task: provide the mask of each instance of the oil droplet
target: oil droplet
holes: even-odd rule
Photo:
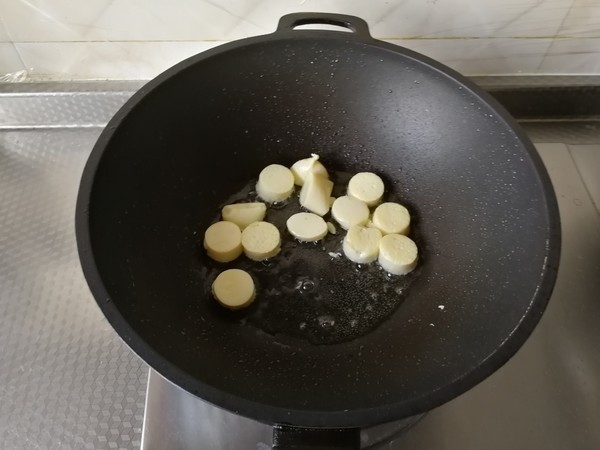
[[[285,201],[276,202],[269,204],[270,208],[277,210],[281,210],[285,208],[287,206],[288,202],[288,200],[283,200]]]
[[[260,262],[265,268],[271,268],[275,266],[275,261],[272,260],[274,259],[268,259]]]
[[[297,282],[294,288],[303,294],[313,292],[315,288],[315,283],[311,280],[304,277],[302,277],[297,280]]]
[[[335,319],[333,316],[329,315],[318,316],[318,322],[321,327],[326,329],[331,328],[335,325]]]

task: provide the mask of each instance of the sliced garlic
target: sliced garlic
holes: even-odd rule
[[[353,197],[347,196],[341,196],[335,200],[331,209],[332,217],[346,230],[355,225],[365,225],[369,219],[369,208],[364,202]]]
[[[343,251],[347,258],[356,263],[368,263],[376,260],[379,253],[379,244],[382,237],[381,232],[376,228],[368,228],[357,225],[349,229],[343,241]]]
[[[228,262],[233,260],[240,256],[242,252],[241,236],[242,234],[239,226],[232,222],[226,221],[221,221],[213,224],[206,230],[204,237],[204,247],[211,258],[219,262]]]
[[[266,205],[261,202],[254,202],[250,203],[240,203],[223,206],[222,213],[223,220],[232,222],[238,225],[242,230],[252,223],[263,220],[266,213]]]
[[[328,228],[326,223],[323,218],[313,213],[308,213],[303,212],[292,215],[286,222],[288,231],[295,237],[301,241],[312,242],[322,239],[328,233]]]
[[[328,174],[326,169],[323,165],[319,160],[319,156],[316,154],[311,154],[310,158],[303,159],[298,161],[292,165],[291,170],[293,174],[295,184],[299,186],[303,186],[306,178],[309,173],[314,173],[328,178]]]
[[[241,242],[245,255],[252,260],[261,261],[273,257],[278,254],[280,250],[281,240],[279,230],[271,223],[262,221],[258,222],[254,222],[244,229],[241,236]]]
[[[229,269],[219,274],[212,284],[212,292],[217,301],[222,305],[230,309],[237,309],[245,307],[251,304],[255,297],[255,287],[253,279],[246,271],[239,269]]]
[[[349,196],[351,196],[366,203],[370,207],[374,206],[380,202],[384,192],[384,186],[383,182],[379,176],[370,172],[359,172],[350,179],[347,192]]]
[[[326,223],[329,233],[334,235],[337,234],[337,230],[335,226],[332,222],[328,222]]]
[[[309,173],[301,190],[300,195],[300,203],[303,207],[316,214],[323,216],[330,210],[330,199],[333,188],[333,182],[321,175]]]
[[[277,164],[273,164],[264,168],[261,172],[256,186],[256,190],[259,197],[268,202],[276,202],[285,200],[292,194],[294,187],[294,177],[291,171],[285,166]]]
[[[409,231],[410,221],[410,215],[407,209],[403,206],[397,203],[391,202],[387,202],[379,205],[375,210],[373,214],[372,222],[384,235],[393,233],[406,235]]]
[[[416,244],[409,238],[403,235],[397,234],[388,234],[381,239],[380,244],[378,261],[382,268],[391,274],[402,275],[409,273],[416,267],[418,255],[418,250]]]

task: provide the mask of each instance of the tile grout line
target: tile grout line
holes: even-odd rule
[[[10,43],[14,49],[17,55],[22,66],[22,70],[28,70],[23,58],[19,50],[17,45],[12,36],[12,34],[8,28],[1,14],[0,15],[0,26],[1,24],[4,30],[5,30],[6,34],[10,40],[9,44]]]
[[[567,148],[570,158],[574,166],[588,196],[598,215],[600,216],[600,205],[596,204],[594,199],[587,184],[585,179],[581,173],[573,155],[573,150],[569,144],[565,144]]]
[[[551,50],[554,45],[555,41],[553,39],[550,43],[536,68],[536,73],[538,73],[543,66]],[[568,17],[571,12],[576,0],[572,0],[570,5],[562,20],[557,29],[557,35],[559,35],[561,29],[566,21]]]

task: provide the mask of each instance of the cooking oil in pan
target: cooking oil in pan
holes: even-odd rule
[[[230,265],[248,271],[255,280],[257,292],[256,299],[251,307],[235,313],[243,315],[242,321],[248,326],[254,326],[271,335],[281,334],[298,338],[317,344],[331,344],[351,340],[367,333],[385,321],[404,299],[414,274],[403,276],[390,276],[377,263],[357,264],[347,259],[342,252],[342,241],[346,231],[336,225],[337,234],[329,234],[322,240],[315,243],[299,242],[286,230],[286,221],[291,215],[302,211],[296,193],[286,201],[269,207],[264,220],[271,222],[280,230],[282,239],[281,253],[270,260],[262,262],[252,261],[242,256]],[[258,200],[254,191],[255,180],[224,203]],[[346,185],[352,174],[339,172],[329,174],[335,183],[334,196],[344,195]],[[208,291],[213,280],[224,267],[209,261]],[[324,218],[333,222],[329,214]],[[385,201],[395,201],[400,200],[389,198]]]

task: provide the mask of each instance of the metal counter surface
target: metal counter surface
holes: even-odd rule
[[[74,206],[81,172],[92,147],[106,122],[142,83],[136,82],[0,85],[0,449],[133,449],[141,446],[148,368],[124,345],[98,310],[81,273],[74,236]],[[600,206],[600,128],[597,122],[524,124],[532,138],[538,145],[558,194],[563,228],[563,249],[558,281],[547,311],[529,341],[504,367],[475,388],[430,413],[405,434],[383,448],[398,449],[504,449],[508,448],[589,449],[600,447],[600,281],[600,217],[594,203]],[[232,441],[229,447],[217,440],[187,447],[185,439],[175,440],[167,428],[155,425],[176,422],[180,406],[161,400],[160,390],[177,389],[152,372],[152,384],[157,390],[148,405],[143,448],[151,449],[178,442],[173,448],[259,448],[269,442]],[[187,405],[199,401],[181,390],[177,396]],[[209,421],[192,428],[194,432],[215,425]],[[248,430],[244,436],[268,436]],[[162,443],[154,437],[158,431],[164,436]],[[228,435],[215,431],[212,436]],[[258,426],[248,420],[247,427]]]
[[[0,87],[0,448],[9,450],[28,449],[139,449],[148,369],[120,340],[95,304],[83,276],[78,259],[74,231],[75,200],[82,170],[93,145],[106,122],[133,92],[118,90],[89,90],[90,86],[71,86],[67,89],[48,90],[50,86],[29,85]]]

